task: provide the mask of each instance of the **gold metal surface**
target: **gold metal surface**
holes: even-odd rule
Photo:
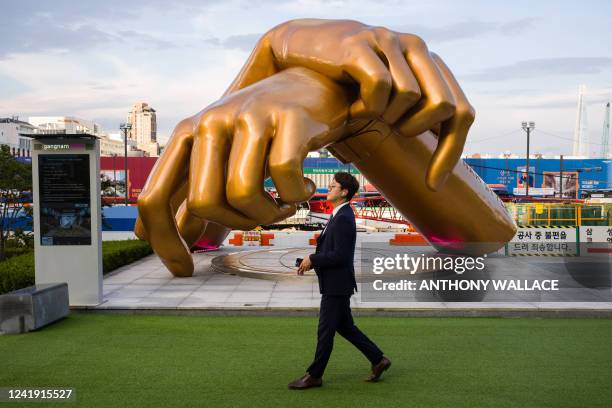
[[[246,230],[286,218],[295,213],[297,204],[310,198],[315,190],[314,184],[303,176],[302,165],[307,153],[327,146],[334,155],[344,162],[352,162],[406,218],[438,248],[473,253],[491,252],[513,237],[515,226],[500,201],[460,158],[469,128],[474,119],[474,111],[450,71],[438,56],[430,54],[422,40],[412,34],[402,34],[352,21],[294,20],[276,27],[262,37],[243,69],[222,98],[199,113],[179,123],[138,199],[139,216],[135,230],[139,237],[148,241],[170,271],[177,276],[192,276],[193,264],[188,248],[200,238],[217,245],[228,235],[229,228]],[[264,190],[263,183],[268,175],[272,178],[281,199],[275,202]],[[477,250],[467,243],[480,243]]]

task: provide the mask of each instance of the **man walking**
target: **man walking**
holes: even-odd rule
[[[334,335],[337,332],[361,351],[372,364],[372,372],[366,381],[374,382],[378,380],[384,371],[390,367],[391,362],[373,342],[355,326],[350,309],[350,298],[357,288],[353,267],[356,238],[355,216],[349,202],[359,188],[359,183],[355,177],[346,172],[337,172],[328,187],[327,199],[334,207],[333,213],[317,241],[316,251],[304,259],[297,270],[298,275],[303,275],[305,271],[314,268],[318,277],[321,299],[317,346],[314,360],[304,376],[288,384],[289,389],[305,389],[321,386],[323,374],[332,352]]]

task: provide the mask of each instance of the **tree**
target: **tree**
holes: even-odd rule
[[[0,145],[0,260],[5,258],[5,248],[11,232],[18,217],[31,197],[32,183],[32,170],[30,165],[24,164],[17,161],[10,153],[10,148],[5,145]]]

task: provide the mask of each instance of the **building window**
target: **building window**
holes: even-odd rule
[[[28,139],[19,138],[19,148],[24,150],[28,150],[30,148],[29,144],[30,144]]]

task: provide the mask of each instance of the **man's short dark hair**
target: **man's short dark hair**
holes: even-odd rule
[[[359,182],[354,176],[347,172],[336,172],[334,176],[335,181],[339,183],[341,187],[341,190],[348,189],[348,193],[346,197],[346,201],[350,201],[354,195],[355,195],[359,188]]]

